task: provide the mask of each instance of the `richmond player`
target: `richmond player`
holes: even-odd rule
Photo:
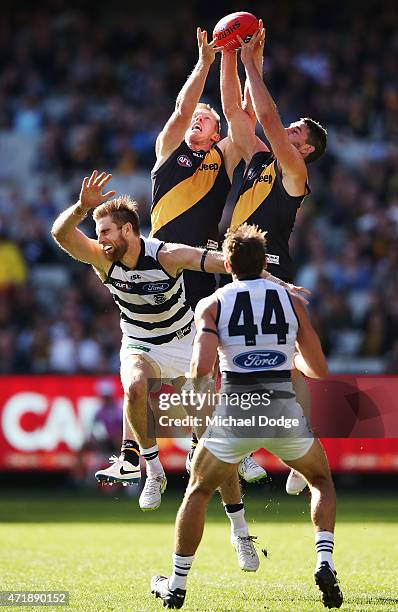
[[[282,125],[276,106],[267,89],[259,69],[262,63],[265,33],[260,20],[260,28],[248,43],[242,43],[241,58],[245,68],[247,84],[256,115],[263,129],[270,146],[257,137],[253,125],[242,108],[236,56],[236,52],[223,52],[221,88],[224,113],[227,119],[232,141],[238,148],[246,163],[246,169],[232,216],[231,228],[235,228],[246,222],[255,224],[267,232],[267,271],[287,283],[292,283],[293,263],[290,256],[288,243],[295,221],[296,214],[309,190],[307,179],[307,164],[313,162],[323,154],[326,146],[326,130],[310,118],[301,119],[286,128]],[[310,409],[310,396],[302,375],[295,370],[294,377],[295,391],[308,417]],[[291,494],[297,494],[306,486],[306,482],[292,471],[288,479],[286,490]]]

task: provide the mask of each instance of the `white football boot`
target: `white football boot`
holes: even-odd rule
[[[122,454],[118,457],[114,455],[109,460],[112,464],[107,468],[100,470],[95,473],[95,478],[103,484],[121,483],[125,485],[136,484],[141,480],[141,472],[140,465],[135,466],[123,459]]]
[[[267,471],[263,469],[250,455],[246,457],[239,463],[238,470],[239,475],[248,483],[253,483],[258,481],[268,476]]]
[[[156,476],[148,477],[147,478],[139,499],[139,505],[142,511],[153,511],[159,508],[161,501],[161,496],[165,491],[167,484],[167,480],[164,473]]]
[[[258,570],[259,566],[259,558],[255,549],[253,542],[256,538],[255,536],[239,536],[231,534],[231,543],[235,548],[239,566],[243,571],[254,572]]]
[[[286,492],[290,495],[297,495],[301,493],[307,485],[307,481],[299,473],[292,469],[290,473],[286,482]]]

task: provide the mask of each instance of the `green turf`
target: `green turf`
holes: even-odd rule
[[[161,509],[155,513],[143,514],[137,508],[137,500],[124,497],[123,492],[114,491],[111,496],[57,495],[38,496],[2,493],[0,504],[0,566],[1,590],[33,589],[38,590],[70,590],[72,609],[94,612],[104,610],[155,612],[163,606],[149,594],[149,579],[155,573],[169,573],[173,539],[173,524],[180,497],[167,494]],[[252,533],[258,536],[259,549],[267,547],[269,558],[262,556],[260,568],[256,574],[243,573],[237,568],[234,552],[230,545],[228,524],[215,500],[210,507],[205,534],[189,579],[189,590],[184,611],[241,611],[304,612],[324,609],[312,577],[314,562],[313,532],[308,517],[308,500],[303,496],[293,498],[257,489],[257,495],[249,491],[246,497],[247,513]],[[335,558],[345,596],[344,610],[361,612],[398,610],[398,496],[375,493],[371,495],[339,495]],[[20,610],[61,610],[66,608],[25,607]]]

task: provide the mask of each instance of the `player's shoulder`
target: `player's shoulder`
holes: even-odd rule
[[[207,314],[211,316],[214,315],[214,319],[216,317],[218,306],[217,291],[212,294],[198,301],[195,310],[195,318],[200,318]]]
[[[152,178],[154,178],[162,171],[169,167],[177,157],[177,167],[182,166],[189,164],[189,160],[185,159],[178,160],[178,156],[188,155],[192,151],[183,139],[176,147],[170,150],[166,150],[163,154],[159,152],[155,163],[151,171]]]
[[[141,239],[143,247],[143,251],[142,255],[151,257],[156,258],[160,250],[164,248],[165,243],[157,238],[141,236]]]
[[[221,287],[217,289],[214,295],[215,295],[217,299],[223,298],[225,295],[230,293],[236,290],[236,288],[231,278],[231,282],[228,283]]]
[[[257,138],[257,145],[253,152],[252,157],[248,165],[262,164],[260,165],[266,164],[268,165],[275,161],[275,158],[272,151],[260,140],[262,139]]]

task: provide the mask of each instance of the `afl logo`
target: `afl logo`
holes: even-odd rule
[[[143,291],[147,293],[160,293],[165,291],[169,288],[168,283],[146,283],[143,287]]]
[[[266,370],[278,367],[286,362],[287,358],[284,353],[277,351],[264,351],[259,350],[255,351],[252,351],[239,354],[233,358],[233,363],[237,366],[243,369]]]
[[[177,160],[178,164],[183,167],[189,168],[192,167],[193,163],[191,159],[188,156],[184,155],[180,155]]]

